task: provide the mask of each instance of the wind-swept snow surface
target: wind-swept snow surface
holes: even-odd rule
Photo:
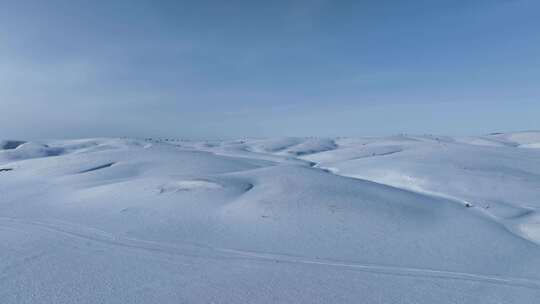
[[[0,303],[536,303],[540,297],[540,149],[530,148],[540,142],[537,132],[522,134],[500,134],[462,138],[404,135],[381,138],[291,138],[204,142],[176,141],[161,142],[118,139],[99,139],[41,142],[3,141],[0,162]]]

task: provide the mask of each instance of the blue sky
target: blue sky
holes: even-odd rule
[[[399,133],[480,134],[489,132],[540,129],[540,2],[535,0],[491,0],[331,1],[327,0],[251,1],[156,1],[0,0],[0,138],[60,138],[106,136],[217,138],[252,136],[338,136],[382,135]]]

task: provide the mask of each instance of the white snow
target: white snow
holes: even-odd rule
[[[502,142],[517,146],[536,145],[540,144],[540,132],[532,131],[523,131],[525,132],[505,133],[498,133],[489,135],[489,139],[495,139]]]
[[[31,142],[2,141],[0,161],[0,303],[536,303],[540,297],[540,149],[529,148],[540,144],[540,133],[530,132],[472,137],[406,136],[358,138],[291,138],[204,142],[107,139]]]

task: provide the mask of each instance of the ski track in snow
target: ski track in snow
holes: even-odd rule
[[[0,217],[0,227],[16,230],[27,231],[24,226],[30,226],[51,233],[57,233],[69,237],[100,243],[105,245],[149,252],[158,254],[175,255],[186,257],[198,257],[210,258],[213,254],[215,259],[248,259],[263,262],[271,262],[292,263],[344,268],[358,271],[389,275],[415,278],[419,277],[436,279],[470,281],[489,284],[518,287],[540,290],[540,281],[500,276],[417,268],[355,263],[346,261],[339,261],[324,259],[312,259],[305,257],[264,252],[256,252],[191,244],[187,244],[181,247],[168,244],[132,238],[120,237],[98,229],[79,226],[74,227],[67,222],[54,224],[36,221],[21,220],[13,218]],[[196,252],[189,254],[189,249]]]

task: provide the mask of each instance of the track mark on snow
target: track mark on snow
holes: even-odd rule
[[[540,281],[518,278],[460,272],[456,272],[421,268],[405,267],[389,266],[374,264],[365,264],[331,260],[325,259],[314,259],[297,256],[277,254],[252,252],[248,251],[220,249],[227,252],[235,253],[264,260],[277,261],[286,263],[305,264],[347,268],[365,272],[395,276],[430,278],[448,280],[469,281],[507,286],[512,286],[540,290]]]
[[[98,166],[94,167],[78,172],[79,174],[86,173],[103,169],[108,168],[114,165],[115,163],[116,162],[111,162]]]
[[[447,280],[467,281],[490,284],[540,290],[540,281],[528,279],[471,273],[446,271],[422,268],[390,266],[375,264],[368,264],[326,259],[316,259],[308,257],[231,249],[214,247],[196,244],[174,245],[132,238],[125,238],[97,229],[73,225],[68,222],[59,224],[22,220],[13,218],[0,217],[0,222],[30,226],[49,232],[60,233],[67,236],[96,242],[107,245],[135,250],[139,250],[156,254],[165,254],[175,256],[189,257],[201,259],[239,259],[273,263],[277,262],[297,264],[316,265],[324,267],[338,267],[367,273],[414,278],[429,278]]]

